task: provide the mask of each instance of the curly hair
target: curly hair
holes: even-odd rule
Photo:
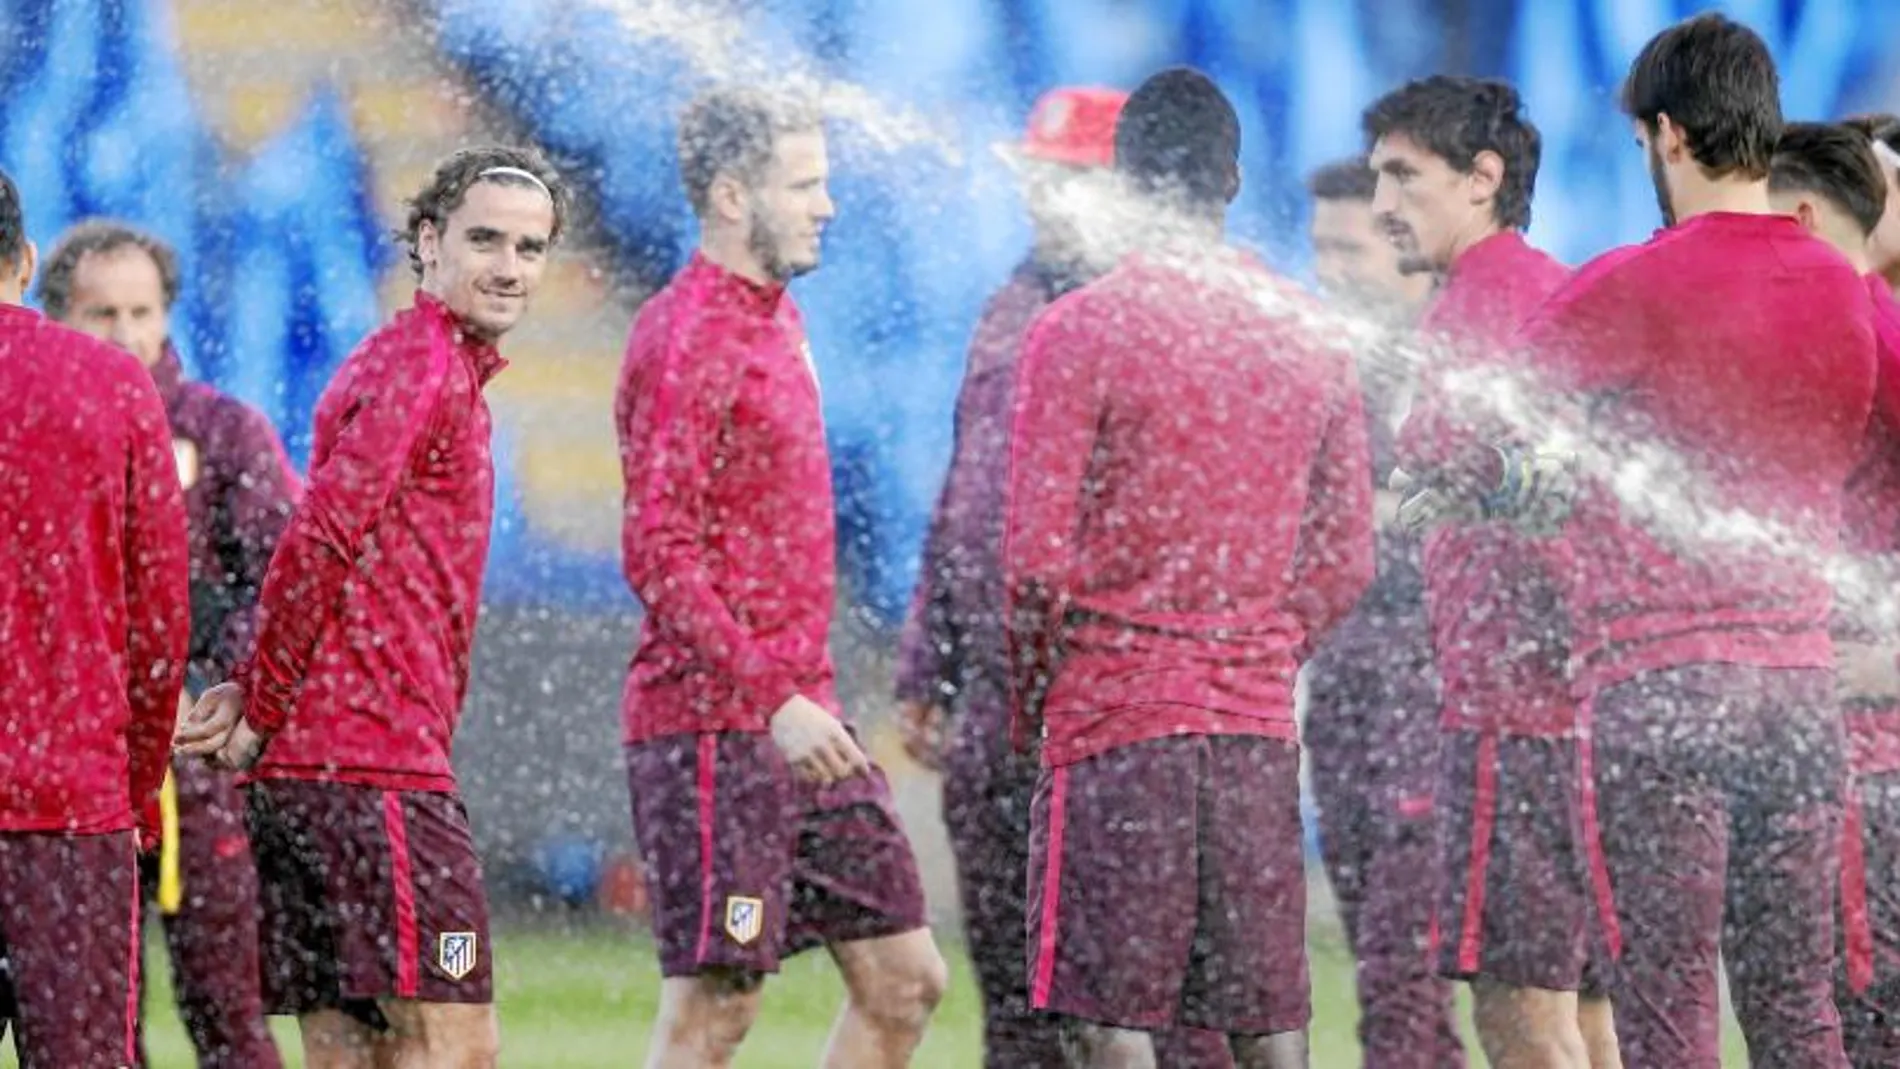
[[[769,164],[780,137],[823,130],[821,113],[807,101],[743,87],[723,86],[706,91],[692,100],[678,117],[676,138],[681,184],[696,215],[705,217],[711,185],[721,173],[749,181],[756,180]]]
[[[459,150],[439,162],[427,186],[406,202],[407,214],[405,226],[396,233],[408,248],[411,267],[417,278],[422,277],[423,267],[418,250],[420,227],[426,220],[440,231],[450,214],[463,205],[469,188],[482,181],[544,190],[552,200],[555,219],[550,240],[558,241],[564,230],[570,209],[570,193],[565,183],[541,153],[532,148],[492,145]],[[534,180],[508,173],[490,174],[497,169],[519,170],[534,176]]]

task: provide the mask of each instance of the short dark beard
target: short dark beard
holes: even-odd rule
[[[814,269],[816,265],[794,265],[787,263],[779,253],[779,242],[777,236],[761,216],[753,215],[747,237],[748,248],[758,262],[766,276],[780,283],[785,283]]]
[[[1677,219],[1671,196],[1667,184],[1666,173],[1661,155],[1654,140],[1649,140],[1647,152],[1649,169],[1659,209],[1665,226],[1670,227],[1676,225]]]

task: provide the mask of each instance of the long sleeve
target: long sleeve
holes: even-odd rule
[[[895,690],[899,700],[942,704],[958,681],[957,662],[958,639],[950,610],[950,586],[954,579],[950,549],[950,521],[956,466],[963,450],[959,440],[943,485],[921,554],[917,587],[898,644]]]
[[[1291,600],[1305,633],[1296,657],[1303,662],[1335,625],[1349,613],[1372,582],[1376,569],[1372,474],[1363,402],[1356,380],[1348,380],[1314,460],[1292,573]]]
[[[276,432],[262,414],[245,407],[232,425],[232,451],[241,461],[223,506],[220,557],[229,569],[229,585],[234,607],[227,615],[212,659],[219,675],[224,676],[250,657],[255,644],[258,600],[274,552],[296,508],[300,485]]]
[[[1088,474],[1103,414],[1093,346],[1059,303],[1030,331],[1020,362],[1015,399],[1004,554],[1007,642],[1018,743],[1036,714],[1037,697],[1052,674],[1077,555]]]
[[[799,692],[795,671],[740,623],[717,588],[707,561],[709,528],[713,519],[706,500],[719,460],[720,438],[735,398],[741,372],[737,358],[715,339],[709,326],[698,333],[708,344],[673,344],[628,402],[621,418],[621,454],[627,489],[623,530],[623,560],[626,573],[653,626],[677,636],[710,671],[729,679],[749,706],[766,718]]]
[[[130,803],[141,830],[148,838],[158,834],[158,792],[167,770],[188,654],[190,612],[188,522],[165,411],[155,389],[147,385],[133,401],[123,541],[127,619],[126,667],[130,716],[127,744]]]
[[[247,721],[265,736],[281,730],[322,635],[329,626],[371,535],[408,470],[418,439],[429,429],[455,354],[447,339],[432,336],[429,345],[390,346],[355,357],[332,388],[347,391],[344,396],[326,397],[319,407],[319,426],[334,406],[336,413],[331,447],[314,462],[304,499],[283,532],[268,569],[257,604],[255,654],[238,675],[248,688]]]

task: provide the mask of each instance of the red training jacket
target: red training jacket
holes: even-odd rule
[[[671,282],[643,306],[632,330],[615,405],[626,491],[623,548],[624,573],[646,612],[623,695],[624,738],[629,743],[680,733],[767,731],[771,714],[796,694],[838,713],[834,670],[828,647],[835,584],[834,503],[818,388],[801,316],[783,285],[757,285],[696,254]]]
[[[1842,548],[1849,555],[1874,565],[1875,589],[1855,591],[1835,617],[1834,634],[1839,639],[1895,646],[1900,637],[1877,624],[1882,615],[1894,611],[1889,601],[1900,594],[1895,578],[1900,578],[1900,309],[1881,275],[1866,276],[1874,307],[1879,356],[1877,399],[1860,462],[1847,488],[1842,511]],[[1852,770],[1861,775],[1900,772],[1900,701],[1849,701],[1845,704]],[[1871,606],[1856,614],[1856,602],[1872,602]]]
[[[492,345],[466,334],[440,299],[418,291],[414,306],[359,344],[326,389],[315,411],[312,462],[305,493],[273,556],[260,596],[255,656],[238,673],[248,686],[248,722],[272,739],[253,777],[343,782],[394,790],[453,791],[452,741],[466,690],[493,514],[492,424],[482,387],[506,365]]]
[[[1710,212],[1660,232],[1645,244],[1614,251],[1588,264],[1527,324],[1519,338],[1559,394],[1587,399],[1592,409],[1588,432],[1597,449],[1617,461],[1580,495],[1567,529],[1575,564],[1566,594],[1585,688],[1610,686],[1648,672],[1702,663],[1742,664],[1765,668],[1832,668],[1831,593],[1825,566],[1838,548],[1843,489],[1860,455],[1874,393],[1876,359],[1872,311],[1864,282],[1841,256],[1784,216]],[[1726,534],[1779,531],[1772,547]]]
[[[1033,326],[1020,360],[1004,555],[1017,723],[1026,726],[1040,700],[1045,764],[1064,765],[1119,746],[1174,735],[1238,734],[1294,739],[1293,686],[1298,667],[1325,632],[1350,610],[1373,577],[1372,491],[1363,408],[1351,354],[1322,343],[1303,320],[1317,305],[1248,258],[1218,250],[1198,255],[1190,272],[1139,253],[1105,277],[1057,301]]]
[[[190,666],[196,685],[226,677],[251,654],[255,631],[256,600],[276,544],[295,507],[300,485],[275,430],[263,413],[205,383],[185,380],[179,356],[168,346],[151,373],[166,406],[189,522],[192,614]]]
[[[149,375],[131,355],[16,306],[0,304],[0,517],[0,545],[8,563],[0,572],[0,677],[9,700],[0,733],[0,831],[99,834],[138,828],[150,840],[157,835],[157,793],[166,771],[184,673],[189,622],[186,516],[163,405]]]
[[[1561,559],[1561,544],[1529,538],[1508,523],[1447,524],[1425,538],[1423,559],[1434,652],[1441,679],[1443,724],[1451,730],[1496,731],[1517,735],[1562,735],[1574,729],[1575,711],[1568,684],[1568,628],[1558,595],[1562,576],[1552,574],[1552,558]],[[1517,231],[1503,231],[1477,243],[1456,260],[1420,323],[1421,336],[1438,347],[1435,366],[1401,434],[1401,466],[1414,473],[1429,471],[1444,459],[1482,446],[1481,429],[1492,421],[1443,387],[1445,375],[1506,365],[1510,338],[1569,275],[1567,267],[1526,243]]]

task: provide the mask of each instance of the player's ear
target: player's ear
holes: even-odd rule
[[[1821,221],[1817,207],[1811,198],[1803,197],[1797,202],[1794,214],[1801,227],[1810,234],[1819,234]]]
[[[722,172],[714,176],[708,187],[707,204],[713,217],[728,224],[735,224],[743,221],[746,213],[747,194],[744,185],[736,176]]]
[[[1494,200],[1502,183],[1505,172],[1505,163],[1500,154],[1491,150],[1482,150],[1474,157],[1468,174],[1470,201],[1474,206]]]
[[[1659,113],[1656,120],[1656,128],[1653,134],[1653,139],[1662,158],[1671,162],[1680,162],[1686,150],[1686,142],[1682,128],[1673,122],[1668,113]]]
[[[439,260],[440,254],[440,232],[435,222],[429,219],[424,219],[418,224],[416,240],[416,255],[425,270],[433,269]]]
[[[24,242],[19,262],[18,282],[22,294],[29,292],[33,281],[36,276],[39,256],[36,244],[29,239]]]

